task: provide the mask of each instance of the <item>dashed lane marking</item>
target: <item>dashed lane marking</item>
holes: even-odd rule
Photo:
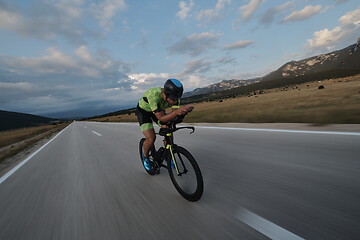
[[[244,208],[242,208],[237,212],[236,217],[236,218],[257,231],[270,238],[270,239],[279,240],[302,240],[304,239],[300,237],[275,224],[259,216]]]
[[[99,136],[103,136],[101,134],[94,131],[92,131],[93,133]]]

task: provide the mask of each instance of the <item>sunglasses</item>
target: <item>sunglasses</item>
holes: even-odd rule
[[[170,95],[167,97],[173,101],[177,101],[178,99],[178,97],[173,95]]]

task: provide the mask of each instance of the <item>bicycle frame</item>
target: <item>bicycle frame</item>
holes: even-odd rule
[[[176,160],[174,156],[173,150],[173,146],[175,145],[173,141],[172,134],[173,133],[167,133],[165,137],[166,145],[165,149],[167,150],[168,154],[163,155],[168,157],[170,152],[171,159],[175,166],[176,171],[179,176],[180,176],[180,174],[178,166]]]
[[[194,132],[194,127],[181,127],[177,128],[174,126],[168,130],[164,137],[165,137],[166,145],[165,147],[166,151],[163,156],[163,158],[169,156],[170,153],[171,159],[173,161],[177,175],[180,176],[185,173],[186,175],[187,171],[187,170],[183,163],[182,163],[184,168],[184,172],[180,173],[179,169],[178,164],[174,156],[173,147],[177,146],[175,145],[173,139],[173,135],[172,133],[180,129],[191,129],[193,130],[190,134]],[[163,167],[169,167],[162,164]],[[181,161],[182,161],[181,157],[180,160]]]

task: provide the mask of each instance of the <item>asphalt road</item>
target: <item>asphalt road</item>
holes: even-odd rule
[[[360,239],[360,135],[326,134],[307,132],[278,132],[197,128],[195,133],[190,135],[187,130],[176,132],[175,141],[190,151],[199,163],[204,178],[205,190],[202,199],[195,203],[186,201],[175,190],[165,169],[159,175],[151,176],[144,171],[138,155],[138,142],[142,136],[136,124],[105,124],[85,122],[75,122],[37,153],[9,177],[0,179],[0,239],[77,239],[269,239]]]

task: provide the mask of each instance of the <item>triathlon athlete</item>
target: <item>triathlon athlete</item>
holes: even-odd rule
[[[143,151],[144,155],[143,158],[144,166],[148,171],[151,168],[149,156],[150,149],[151,149],[156,139],[156,135],[153,126],[153,121],[157,123],[160,127],[160,122],[168,122],[180,115],[185,115],[193,110],[193,107],[189,106],[184,106],[180,107],[180,99],[183,93],[183,85],[179,80],[175,79],[168,79],[165,83],[163,88],[160,87],[152,88],[146,91],[143,96],[138,102],[136,114],[140,125],[140,128],[144,135],[146,139],[143,145]],[[165,109],[172,107],[172,112],[168,114],[165,113]],[[161,127],[167,127],[165,126],[161,125]]]

